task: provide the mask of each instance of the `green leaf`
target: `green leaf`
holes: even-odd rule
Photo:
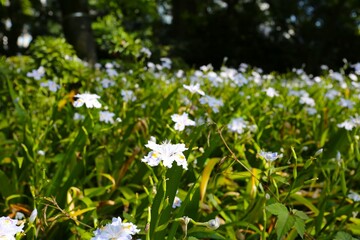
[[[277,234],[278,240],[285,236],[294,225],[295,221],[295,217],[289,213],[287,212],[288,213],[283,213],[278,215],[277,222],[275,227]]]
[[[307,220],[309,217],[306,215],[307,214],[302,211],[300,211],[295,209],[291,211],[294,212],[292,213],[298,217],[303,220]]]
[[[299,217],[295,217],[295,221],[294,226],[297,232],[301,237],[302,239],[305,232],[305,221]]]
[[[284,215],[289,213],[285,205],[284,205],[280,203],[273,203],[275,204],[271,204],[267,206],[266,205],[266,210],[272,214],[275,215]]]
[[[337,233],[334,239],[335,240],[352,240],[356,238],[354,238],[349,234],[345,232],[344,232],[341,231]]]

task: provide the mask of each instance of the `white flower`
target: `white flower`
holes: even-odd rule
[[[136,96],[135,96],[133,91],[129,90],[121,90],[121,94],[124,101],[127,102],[131,102],[136,100]]]
[[[272,162],[279,158],[282,158],[283,156],[283,154],[279,154],[276,152],[270,152],[260,151],[259,155],[267,161]]]
[[[82,115],[78,113],[74,113],[73,119],[76,120],[81,120],[85,119],[85,116]]]
[[[45,152],[42,150],[38,150],[38,152],[37,153],[41,156],[45,156]]]
[[[104,78],[101,82],[101,83],[103,87],[103,88],[107,88],[115,85],[115,82],[112,80],[107,79],[109,78]]]
[[[203,96],[206,94],[200,89],[200,84],[198,83],[194,85],[193,84],[187,85],[184,84],[183,87],[188,90],[193,94],[193,93],[197,93]]]
[[[106,71],[109,77],[119,76],[118,75],[118,74],[116,70],[112,68],[107,68]]]
[[[351,192],[347,195],[348,197],[349,198],[356,202],[359,202],[360,200],[360,195],[357,193],[353,191],[349,191]]]
[[[40,86],[44,87],[48,87],[48,89],[52,92],[56,92],[59,88],[60,90],[60,85],[56,84],[54,81],[50,80],[46,81],[48,82],[44,82],[40,83]]]
[[[97,100],[101,97],[96,94],[85,93],[83,94],[76,94],[75,97],[78,98],[73,104],[73,106],[78,108],[79,107],[83,106],[85,104],[87,108],[101,108],[101,103]]]
[[[309,115],[314,115],[318,112],[317,111],[316,109],[311,107],[309,107],[305,108],[305,109]]]
[[[276,96],[279,96],[279,94],[274,88],[270,87],[264,90],[265,91],[267,96],[272,98]]]
[[[221,99],[217,99],[213,97],[209,96],[206,95],[206,96],[201,97],[199,100],[202,105],[206,104],[210,106],[215,113],[217,113],[219,112],[219,108],[223,106],[223,101]]]
[[[171,59],[167,58],[160,58],[160,59],[162,63],[162,67],[164,68],[171,69],[172,62]]]
[[[180,198],[176,196],[175,196],[172,206],[172,208],[180,207],[182,202]]]
[[[153,167],[153,166],[157,166],[162,160],[164,166],[168,168],[171,168],[174,161],[176,162],[178,166],[182,166],[186,171],[188,165],[185,157],[183,153],[181,153],[189,148],[185,148],[185,144],[172,144],[169,142],[165,142],[161,144],[157,144],[155,139],[151,138],[145,146],[151,149],[152,151],[146,156],[142,159],[142,162],[144,162],[148,164]]]
[[[350,100],[342,98],[340,98],[340,100],[339,104],[342,108],[343,107],[351,109],[354,107],[354,102]]]
[[[217,216],[215,219],[212,219],[207,222],[206,226],[211,229],[213,230],[217,230],[215,229],[219,228],[220,224],[220,220]]]
[[[315,106],[315,102],[314,99],[308,96],[305,95],[301,97],[299,101],[300,104],[304,104],[310,106],[310,107],[314,107]]]
[[[174,129],[179,131],[183,131],[185,128],[185,126],[195,126],[195,122],[194,121],[189,119],[187,113],[183,113],[182,115],[177,114],[173,114],[171,117],[171,118],[175,123]]]
[[[140,231],[137,227],[137,226],[132,223],[122,223],[122,221],[120,217],[112,219],[112,223],[110,223],[101,228],[96,230],[93,232],[95,236],[90,239],[93,240],[111,240],[109,239],[116,240],[130,240],[132,239],[132,235],[134,235],[140,232]]]
[[[330,90],[326,92],[325,97],[331,100],[333,100],[335,97],[340,95],[340,92],[336,91],[338,90],[331,89]]]
[[[102,122],[109,123],[113,124],[114,123],[114,119],[113,118],[115,114],[111,112],[107,111],[100,111],[99,113],[100,117],[100,121]]]
[[[25,75],[28,77],[31,77],[35,79],[35,80],[39,80],[44,76],[45,72],[45,68],[42,66],[41,65],[38,69],[31,71],[33,72],[29,72]]]
[[[242,134],[248,126],[248,122],[243,119],[244,118],[239,117],[238,118],[232,119],[230,123],[227,126],[228,128],[231,132],[235,132],[239,134]]]
[[[339,124],[336,125],[340,128],[344,128],[349,131],[353,130],[352,129],[360,126],[360,117],[358,116],[354,117],[350,117],[350,119],[343,122]]]
[[[151,49],[149,49],[145,47],[143,47],[140,51],[140,52],[145,54],[147,58],[150,58],[152,54],[150,50]]]
[[[36,208],[32,211],[32,212],[29,218],[29,222],[32,223],[34,222],[38,214],[38,212]]]
[[[18,225],[18,220],[12,219],[9,217],[0,217],[0,239],[13,240],[15,240],[15,235],[20,232],[23,232],[23,230],[24,224]]]

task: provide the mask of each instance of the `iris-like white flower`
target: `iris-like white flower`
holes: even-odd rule
[[[205,95],[206,96],[201,97],[199,100],[202,105],[206,104],[210,107],[211,107],[214,112],[217,113],[219,112],[219,108],[223,106],[223,101],[221,99],[217,99],[213,97]]]
[[[283,157],[283,154],[279,154],[276,152],[270,152],[260,151],[259,155],[267,161],[271,162],[275,161],[275,160]]]
[[[113,124],[114,123],[114,119],[112,118],[116,115],[114,113],[107,111],[100,111],[99,113],[100,117],[100,121],[102,122],[109,123]]]
[[[191,92],[192,94],[197,93],[203,96],[206,94],[200,89],[200,84],[198,83],[194,85],[193,84],[187,85],[184,84],[183,87]]]
[[[121,90],[121,94],[124,101],[127,102],[131,102],[136,100],[136,97],[133,91],[131,90]]]
[[[188,118],[188,114],[187,113],[183,113],[182,115],[177,114],[173,114],[171,117],[171,118],[175,123],[174,129],[179,131],[183,131],[185,128],[185,126],[195,126],[195,122],[192,120]]]
[[[22,230],[24,226],[23,224],[19,225],[18,224],[18,220],[14,219],[12,219],[9,217],[0,217],[0,239],[13,240],[15,240],[15,236],[18,232],[19,233],[24,231]]]
[[[276,96],[279,96],[279,94],[274,88],[270,87],[264,90],[265,91],[267,96],[272,98]]]
[[[87,108],[101,108],[101,103],[97,100],[101,97],[96,94],[85,93],[83,94],[76,94],[75,97],[78,98],[75,102],[74,100],[73,106],[78,108],[84,105],[84,103]]]
[[[48,89],[52,92],[57,92],[58,89],[60,89],[60,85],[59,85],[53,81],[51,80],[46,81],[48,82],[44,82],[40,83],[40,86],[44,87],[48,87]]]
[[[171,168],[174,161],[176,162],[178,166],[182,166],[186,171],[188,168],[188,164],[186,159],[183,153],[183,151],[189,149],[185,147],[185,144],[172,144],[169,142],[165,142],[161,144],[157,144],[155,138],[152,137],[145,146],[151,149],[152,151],[146,156],[142,159],[142,162],[144,162],[153,167],[158,165],[162,161],[164,166],[168,168]]]
[[[35,80],[39,80],[44,76],[45,72],[45,68],[42,66],[39,67],[39,68],[32,71],[33,72],[29,72],[25,75],[28,77],[34,78]]]
[[[108,224],[101,228],[96,230],[93,232],[95,236],[90,239],[93,240],[130,240],[132,239],[132,235],[134,235],[140,232],[140,231],[137,227],[137,226],[130,222],[128,223],[123,223],[120,217],[116,218],[113,218],[111,223]]]

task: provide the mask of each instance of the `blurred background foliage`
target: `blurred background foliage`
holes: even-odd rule
[[[74,47],[79,57],[92,62],[102,59],[117,58],[134,59],[142,45],[150,48],[156,60],[165,53],[195,67],[209,63],[219,68],[226,56],[228,66],[237,66],[243,62],[258,66],[268,71],[275,70],[284,72],[294,67],[304,67],[309,72],[318,73],[320,64],[325,64],[332,68],[337,68],[343,65],[342,59],[346,58],[351,62],[358,62],[360,54],[360,1],[354,0],[203,0],[135,0],[129,1],[107,0],[0,0],[0,54],[10,56],[26,52],[30,42],[39,36],[48,35],[66,38]]]

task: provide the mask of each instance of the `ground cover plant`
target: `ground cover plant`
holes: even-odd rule
[[[226,67],[226,62],[220,70],[214,70],[210,64],[197,69],[182,69],[174,67],[171,59],[165,58],[152,62],[147,58],[152,54],[147,48],[139,48],[133,54],[135,61],[130,63],[117,60],[100,62],[93,68],[77,58],[72,48],[61,38],[38,38],[33,44],[28,56],[1,58],[0,145],[0,238],[13,239],[266,239],[354,239],[360,236],[360,221],[358,217],[360,197],[359,130],[360,64],[345,62],[341,70],[332,70],[324,67],[321,75],[312,77],[299,68],[284,74],[273,73],[265,74],[260,69],[243,64],[236,68]]]

